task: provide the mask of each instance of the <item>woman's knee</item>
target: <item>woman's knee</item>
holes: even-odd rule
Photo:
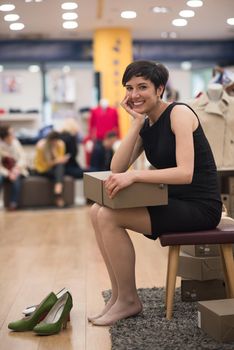
[[[114,214],[113,209],[112,209],[105,207],[100,207],[99,211],[98,209],[97,217],[98,223],[101,225],[108,226],[106,225],[113,224],[115,222],[115,218]]]
[[[95,203],[91,206],[90,210],[90,214],[92,221],[96,220],[97,218],[98,213],[101,208],[101,206],[99,204]]]

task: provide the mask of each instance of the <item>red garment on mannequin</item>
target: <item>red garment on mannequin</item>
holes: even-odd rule
[[[99,106],[97,107],[92,109],[89,121],[89,135],[91,139],[95,139],[102,140],[105,136],[106,133],[110,131],[115,131],[119,136],[119,131],[118,114],[116,109],[111,107],[103,108]]]

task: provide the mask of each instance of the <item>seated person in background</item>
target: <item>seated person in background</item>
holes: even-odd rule
[[[0,189],[4,181],[6,181],[11,185],[9,210],[13,210],[17,208],[18,204],[21,186],[21,181],[23,176],[27,176],[28,172],[26,164],[26,159],[24,151],[22,146],[19,141],[15,138],[13,130],[9,125],[1,125],[0,128]]]
[[[68,161],[65,164],[65,174],[73,177],[77,179],[83,178],[83,173],[88,170],[81,167],[77,159],[79,150],[78,147],[78,136],[79,128],[78,124],[75,119],[71,118],[65,120],[60,130],[60,137],[63,141],[65,144],[65,153],[69,155]]]
[[[110,165],[114,151],[113,147],[116,142],[118,139],[117,133],[113,131],[111,131],[106,134],[103,140],[104,141],[98,140],[94,143],[94,146],[91,154],[90,165],[90,169],[93,171],[106,171],[110,170]]]
[[[37,174],[42,176],[46,176],[54,182],[54,187],[55,205],[58,207],[64,207],[65,203],[63,197],[63,181],[65,170],[65,165],[69,159],[69,155],[65,154],[65,146],[64,142],[60,138],[60,133],[55,131],[51,131],[46,138],[42,139],[38,142],[36,146],[35,165],[35,169]]]

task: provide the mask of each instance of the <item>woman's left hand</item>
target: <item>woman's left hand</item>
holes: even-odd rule
[[[135,171],[128,171],[128,172],[112,174],[104,181],[105,186],[108,196],[112,199],[118,192],[120,190],[131,185],[133,182],[134,184],[133,173]]]

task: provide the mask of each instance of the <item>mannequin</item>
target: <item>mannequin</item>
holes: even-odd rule
[[[99,104],[97,107],[92,109],[91,112],[89,120],[89,138],[90,138],[95,141],[96,140],[103,140],[108,132],[114,131],[115,132],[119,135],[119,129],[118,114],[117,109],[109,106],[109,102],[107,98],[104,98],[100,99]]]
[[[207,95],[209,99],[209,100],[214,101],[219,101],[221,98],[223,94],[223,86],[220,84],[216,83],[208,84]]]
[[[105,98],[101,98],[99,103],[103,110],[106,110],[107,109],[109,105],[109,101]]]
[[[199,97],[190,103],[191,106],[197,114],[204,130],[213,152],[217,168],[221,169],[222,167],[234,168],[234,98],[229,96],[225,91],[222,85],[217,83],[212,83],[208,85],[207,92],[202,93]]]

